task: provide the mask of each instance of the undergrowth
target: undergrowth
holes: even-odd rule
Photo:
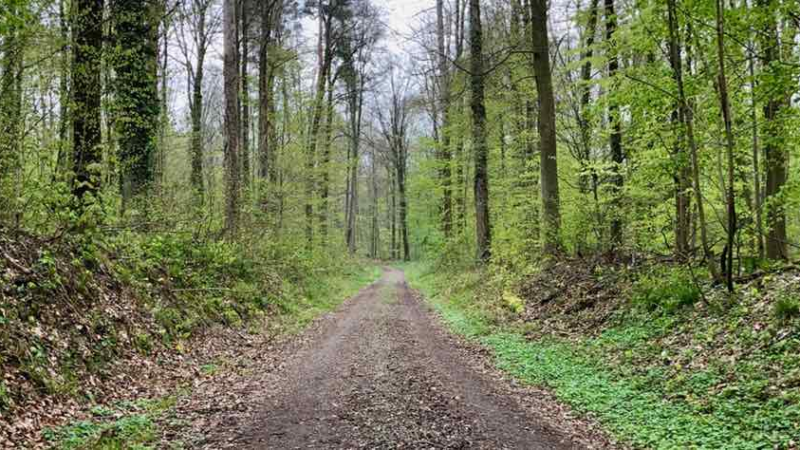
[[[546,324],[531,324],[521,320],[497,321],[499,309],[508,309],[502,296],[486,289],[488,274],[477,270],[449,273],[421,263],[405,267],[411,285],[423,292],[452,331],[478,341],[493,352],[497,365],[521,381],[547,388],[578,411],[596,418],[615,438],[639,448],[763,449],[768,448],[793,448],[800,443],[800,325],[794,312],[794,295],[787,292],[797,288],[777,281],[759,289],[752,286],[734,300],[713,289],[704,294],[685,270],[657,267],[636,279],[626,301],[598,332],[565,337],[557,333],[538,333],[533,338],[526,332],[530,327],[547,328]]]
[[[380,274],[378,269],[365,262],[324,253],[306,254],[288,244],[266,239],[241,239],[242,244],[201,238],[190,232],[120,232],[114,235],[68,236],[55,241],[20,232],[6,233],[0,229],[0,245],[5,259],[0,259],[2,288],[0,292],[0,366],[5,376],[0,382],[0,413],[28,405],[41,395],[65,395],[92,400],[93,392],[82,387],[86,377],[110,378],[110,363],[135,351],[148,356],[165,350],[183,352],[191,339],[214,326],[245,327],[269,316],[270,332],[298,330],[322,312],[326,312]]]
[[[154,448],[157,441],[157,433],[156,420],[174,405],[175,400],[174,396],[157,399],[146,399],[133,402],[121,402],[110,407],[98,406],[92,408],[91,417],[85,420],[78,421],[56,428],[45,430],[44,437],[51,445],[60,450],[78,450],[82,449],[105,450],[142,450]]]

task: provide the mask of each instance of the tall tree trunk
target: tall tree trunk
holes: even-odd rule
[[[371,217],[370,256],[373,258],[379,258],[379,221],[378,217],[379,211],[379,193],[378,189],[376,152],[373,147],[371,150],[371,205]]]
[[[593,49],[595,38],[598,16],[598,6],[599,0],[592,0],[589,11],[589,17],[585,33],[585,50],[582,56],[584,62],[581,68],[581,90],[579,123],[581,135],[582,155],[582,160],[588,162],[591,157],[591,135],[589,109],[591,98],[592,60],[594,53]]]
[[[240,172],[240,112],[239,97],[240,81],[239,77],[238,32],[237,27],[238,21],[236,0],[224,0],[223,7],[224,61],[223,67],[225,114],[224,122],[225,140],[224,154],[226,179],[225,230],[229,237],[233,238],[238,234],[239,216]]]
[[[259,42],[259,82],[258,127],[259,140],[257,152],[258,158],[259,200],[262,210],[267,210],[269,205],[267,194],[267,185],[276,183],[278,178],[276,165],[277,157],[277,133],[272,121],[274,116],[275,106],[273,102],[275,71],[270,67],[269,56],[270,47],[275,39],[274,33],[281,35],[279,31],[283,12],[283,2],[279,0],[265,0],[259,2],[261,17],[261,30]]]
[[[389,179],[390,190],[391,192],[390,220],[391,234],[391,258],[394,260],[398,259],[396,231],[396,220],[397,216],[396,207],[396,178],[392,169],[387,166],[387,172]]]
[[[533,48],[533,66],[536,82],[539,106],[539,114],[538,125],[541,174],[541,188],[543,219],[543,250],[545,254],[554,255],[560,251],[560,217],[555,112],[555,104],[549,55],[548,16],[546,0],[531,0],[530,4],[531,14],[531,29]]]
[[[692,176],[693,185],[697,207],[697,219],[704,255],[712,277],[716,280],[719,276],[714,259],[713,253],[708,241],[707,230],[701,185],[698,149],[694,134],[693,112],[689,105],[685,92],[683,80],[682,60],[677,52],[671,51],[671,63],[673,70],[673,75],[677,88],[680,107],[679,112],[679,119],[685,128],[686,138],[691,152]],[[678,42],[677,32],[678,28],[676,0],[668,0],[668,6],[670,37],[671,41]]]
[[[735,144],[732,129],[732,123],[725,67],[724,37],[725,33],[724,23],[724,8],[722,0],[715,0],[716,6],[716,17],[717,47],[719,70],[718,78],[720,102],[725,128],[727,164],[727,242],[726,249],[723,253],[723,272],[726,276],[726,283],[729,292],[733,292],[733,263],[734,243],[737,226],[735,204],[734,154]]]
[[[314,188],[316,180],[315,172],[316,156],[325,97],[327,81],[333,55],[331,44],[331,16],[324,16],[320,11],[320,29],[317,76],[314,101],[312,108],[312,114],[305,163],[306,174],[305,183],[305,210],[306,224],[305,224],[307,244],[309,248],[313,248],[313,221],[314,217],[313,206]]]
[[[249,61],[250,19],[246,0],[241,0],[241,4],[240,8],[241,14],[241,105],[242,109],[241,116],[241,135],[242,185],[245,190],[249,187],[251,177],[250,154],[250,111],[249,78],[248,67]]]
[[[115,121],[120,154],[123,207],[135,198],[147,194],[154,180],[154,158],[157,148],[157,133],[159,128],[160,104],[158,93],[158,12],[154,3],[141,0],[117,0],[114,5],[116,39],[120,54],[115,55],[117,113]],[[142,207],[148,203],[143,201]]]
[[[611,238],[612,246],[616,247],[622,243],[622,234],[621,203],[623,180],[621,171],[624,160],[622,145],[621,121],[618,102],[612,98],[609,104],[609,119],[612,130],[609,137],[612,162],[612,179],[614,202],[614,212],[611,223]],[[617,23],[614,0],[605,0],[606,40],[608,51],[608,78],[615,80],[619,67],[619,61],[615,42],[614,42]]]
[[[687,258],[690,253],[690,218],[691,212],[690,197],[688,193],[689,183],[689,165],[686,157],[685,142],[683,138],[685,131],[680,129],[684,126],[681,120],[682,117],[680,99],[671,117],[677,133],[674,155],[676,166],[674,176],[676,211],[675,238],[675,256],[679,259]],[[669,57],[673,74],[677,74],[682,70],[680,61],[681,55],[681,43],[678,28],[674,0],[670,0],[668,4],[669,48]]]
[[[346,224],[345,239],[350,253],[354,254],[356,250],[356,232],[358,208],[358,171],[360,163],[359,153],[360,149],[361,127],[362,116],[364,79],[356,74],[355,70],[352,66],[353,61],[349,61],[345,64],[351,64],[351,69],[345,79],[349,93],[348,110],[350,118],[350,142],[351,146],[348,159],[349,185],[349,195],[348,208],[346,212]]]
[[[473,124],[472,132],[475,170],[474,179],[474,188],[476,220],[477,259],[482,262],[489,261],[491,254],[491,234],[489,210],[488,149],[486,134],[486,112],[484,100],[484,70],[482,46],[483,35],[481,17],[480,0],[470,0],[470,45],[471,49],[470,84],[472,94],[471,105]]]
[[[755,237],[757,252],[759,259],[763,259],[765,256],[764,235],[762,213],[763,201],[761,178],[761,170],[759,161],[760,151],[757,112],[755,65],[755,57],[752,50],[748,56],[748,67],[750,79],[750,84],[751,104],[750,113],[752,125],[752,155],[753,165],[754,211],[753,219],[755,224]]]
[[[450,81],[448,53],[445,43],[444,8],[444,0],[437,0],[436,4],[437,20],[438,72],[440,97],[439,102],[442,118],[440,140],[441,170],[440,174],[443,192],[442,216],[442,229],[447,240],[452,236],[452,194],[450,136]]]
[[[208,4],[204,2],[198,2],[196,8],[192,10],[197,16],[196,44],[197,44],[194,72],[190,80],[192,84],[191,99],[190,103],[191,133],[190,155],[191,165],[190,181],[195,198],[196,206],[201,206],[204,201],[205,193],[203,177],[204,137],[204,127],[203,122],[204,104],[203,85],[205,72],[204,67],[206,54],[208,46],[208,36],[206,16]]]
[[[403,261],[410,261],[410,248],[408,231],[407,214],[406,181],[406,171],[405,167],[397,169],[397,178],[399,197],[400,228],[403,248]],[[403,159],[403,166],[405,166],[405,156],[401,156]],[[401,152],[405,153],[406,149],[402,149]]]
[[[580,108],[578,115],[578,119],[580,131],[581,146],[580,155],[581,172],[579,184],[584,192],[591,192],[593,201],[598,228],[602,225],[598,192],[599,177],[597,169],[592,163],[592,120],[590,111],[592,70],[592,59],[594,55],[594,47],[599,11],[599,0],[592,0],[589,11],[589,16],[585,33],[585,51],[581,58],[585,61],[581,67]],[[588,185],[585,176],[588,165],[589,176]]]
[[[69,168],[70,157],[69,146],[70,135],[69,131],[70,79],[70,71],[71,57],[70,52],[63,51],[61,57],[61,68],[59,92],[59,137],[58,152],[55,175],[61,179]],[[69,30],[70,26],[66,3],[66,0],[59,0],[59,9],[60,35],[62,45],[68,45],[69,41]]]
[[[323,246],[327,244],[328,235],[330,183],[330,173],[331,153],[334,111],[333,98],[334,91],[333,80],[329,75],[327,82],[327,99],[325,111],[326,117],[325,116],[324,138],[320,168],[321,176],[321,180],[320,227],[320,233]]]
[[[21,31],[17,25],[11,25],[3,37],[2,44],[2,67],[0,83],[0,219],[9,218],[16,212],[15,200],[18,196],[15,191],[15,178],[12,173],[19,170],[19,156],[21,147],[22,131],[22,81],[24,46]],[[16,6],[11,6],[12,13],[20,13]]]
[[[767,86],[767,99],[764,109],[764,142],[766,177],[765,198],[767,205],[767,213],[766,222],[767,226],[766,257],[772,259],[788,259],[788,254],[785,211],[783,202],[779,195],[787,180],[787,171],[788,159],[783,136],[782,112],[788,105],[783,89]],[[777,6],[777,0],[759,0],[758,4],[765,10],[764,14],[769,16],[765,27],[761,34],[762,68],[771,83],[781,83],[782,79],[777,64],[780,60],[780,40],[777,23],[773,16]]]
[[[80,210],[87,201],[87,196],[94,197],[99,192],[101,177],[100,166],[102,162],[101,135],[101,104],[102,92],[100,72],[103,36],[102,21],[104,5],[104,0],[76,0],[74,21],[72,25],[74,39],[72,76],[73,90],[73,112],[72,116],[73,132],[73,165],[74,179],[72,185],[73,194],[78,201],[77,206]]]
[[[166,174],[167,139],[167,135],[169,128],[168,92],[169,86],[169,76],[168,72],[169,56],[169,29],[170,23],[166,16],[166,2],[161,2],[159,6],[159,13],[162,17],[162,33],[163,38],[161,46],[160,57],[160,66],[159,70],[161,75],[159,91],[160,99],[160,107],[159,140],[157,151],[156,174],[156,182],[159,193],[163,192]]]

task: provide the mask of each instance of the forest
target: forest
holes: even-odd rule
[[[118,449],[123,448],[800,448],[800,44],[800,2],[781,0],[0,0],[0,448]]]

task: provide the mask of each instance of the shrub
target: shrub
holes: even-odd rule
[[[795,296],[787,294],[783,294],[776,301],[773,308],[773,313],[776,318],[781,321],[787,321],[795,318],[800,317],[800,300]]]
[[[685,307],[694,305],[701,297],[702,293],[699,287],[693,280],[687,270],[680,268],[668,268],[664,269],[658,269],[640,277],[634,284],[632,298],[633,302],[652,312],[660,310],[666,313],[673,313]]]

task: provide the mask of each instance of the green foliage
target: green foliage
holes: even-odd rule
[[[0,411],[5,410],[11,406],[11,399],[4,380],[0,380]]]
[[[45,438],[56,443],[57,448],[65,450],[91,449],[95,450],[150,449],[155,442],[156,434],[155,426],[150,417],[146,415],[132,415],[109,423],[84,421],[78,422],[47,433]]]
[[[93,419],[78,421],[58,428],[45,430],[44,437],[55,447],[62,450],[142,450],[155,448],[157,437],[155,420],[175,405],[175,397],[165,397],[153,399],[144,399],[132,402],[124,401],[113,407],[98,405],[91,408]]]
[[[683,308],[694,305],[702,296],[702,291],[690,274],[689,269],[679,268],[660,268],[641,276],[634,285],[632,296],[633,303],[642,307],[651,312],[660,311],[667,313],[673,313]]]
[[[709,312],[653,316],[652,312],[633,303],[621,304],[632,308],[598,336],[587,335],[568,340],[551,336],[529,340],[509,322],[493,323],[492,303],[476,294],[482,283],[464,282],[476,276],[472,274],[432,271],[430,266],[417,264],[405,267],[411,285],[423,291],[449,328],[459,334],[475,339],[492,352],[499,367],[521,381],[548,388],[578,412],[592,415],[617,438],[638,448],[758,449],[785,448],[800,435],[800,399],[795,388],[800,382],[800,340],[757,321],[762,297],[758,292],[740,299],[740,304],[714,315]],[[679,309],[682,299],[697,298],[674,286],[687,281],[687,274],[680,269],[664,268],[638,280],[666,278],[657,291],[649,293],[658,310],[669,304]],[[641,286],[634,289],[634,295],[641,294]]]
[[[786,321],[800,317],[800,299],[793,295],[788,294],[784,294],[779,296],[774,305],[773,313],[778,320]]]

